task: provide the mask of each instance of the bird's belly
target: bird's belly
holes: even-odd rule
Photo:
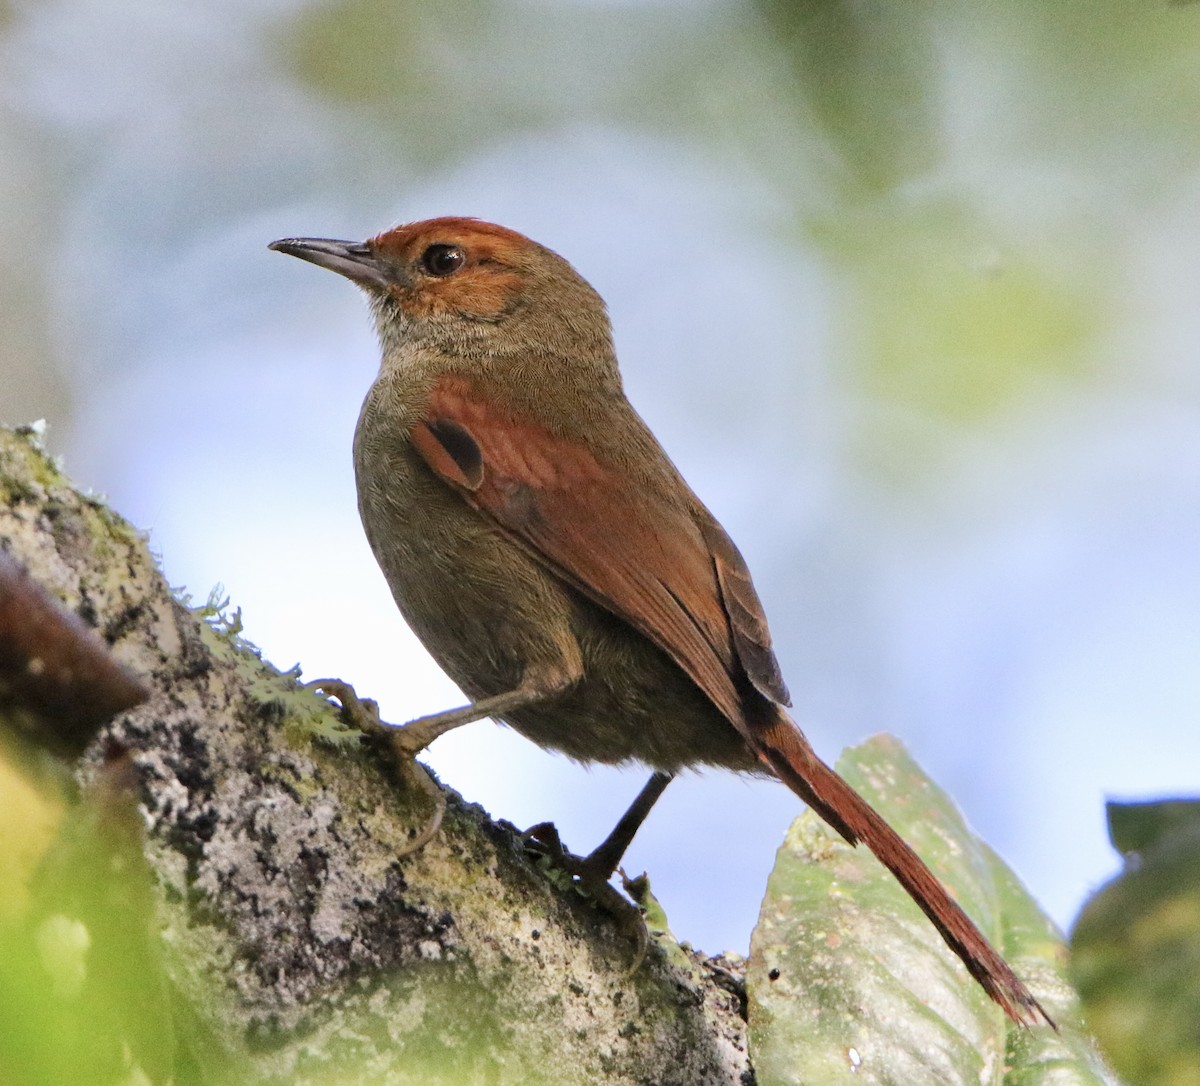
[[[624,621],[579,596],[573,626],[582,650],[585,677],[579,684],[552,701],[514,713],[507,722],[539,745],[558,750],[577,760],[615,764],[634,760],[671,773],[690,766],[714,765],[742,771],[758,768],[757,761],[737,731],[666,653],[656,647]]]
[[[367,538],[403,616],[431,654],[469,697],[476,698],[514,688],[520,680],[527,660],[557,654],[551,638],[540,632],[562,618],[555,614],[555,594],[548,590],[547,577],[517,546],[494,531],[481,516],[412,457],[396,458],[389,466],[387,488],[376,491],[359,484],[360,511]]]

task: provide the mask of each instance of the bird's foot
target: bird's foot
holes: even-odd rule
[[[626,974],[627,978],[633,976],[641,966],[648,951],[650,937],[640,908],[619,892],[610,881],[614,871],[610,858],[601,848],[584,857],[568,852],[554,824],[547,821],[526,830],[523,836],[529,850],[544,858],[552,869],[566,876],[568,882],[590,898],[616,921],[618,928],[635,942],[634,958]]]
[[[329,698],[335,698],[340,706],[340,714],[344,723],[371,738],[388,738],[394,729],[381,720],[377,701],[367,698],[360,699],[352,685],[340,679],[325,678],[303,683],[304,688]]]
[[[377,701],[359,697],[351,684],[338,679],[320,679],[304,684],[307,688],[336,699],[340,705],[342,718],[345,723],[361,732],[370,740],[387,746],[397,771],[403,781],[426,793],[434,805],[434,813],[400,853],[401,857],[417,852],[436,836],[440,829],[446,809],[446,796],[426,769],[414,756],[434,738],[407,734],[413,725],[395,726],[381,721]]]

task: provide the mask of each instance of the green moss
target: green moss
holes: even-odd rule
[[[59,466],[45,451],[41,442],[41,432],[32,427],[27,426],[16,428],[0,427],[0,490],[7,505],[36,500],[53,489],[67,485]]]

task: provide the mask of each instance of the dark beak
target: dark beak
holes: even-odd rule
[[[394,276],[390,274],[367,243],[314,238],[289,238],[275,241],[269,244],[269,249],[297,257],[342,275],[363,286],[385,289],[394,284]]]

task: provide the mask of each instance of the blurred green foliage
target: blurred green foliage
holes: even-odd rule
[[[1100,324],[1095,313],[1097,274],[1082,283],[1030,246],[1018,249],[979,218],[977,210],[958,200],[931,201],[918,207],[889,205],[846,222],[838,243],[858,282],[862,315],[851,335],[864,364],[861,375],[867,394],[900,408],[969,424],[1006,408],[1050,378],[1084,377],[1095,372]]]
[[[1134,1086],[1190,1086],[1200,1080],[1200,799],[1131,804],[1109,803],[1108,814],[1111,839],[1127,860],[1124,872],[1100,890],[1084,907],[1072,931],[1072,970],[1089,1022],[1117,1070]]]
[[[935,9],[928,5],[831,3],[820,0],[762,0],[757,4],[789,58],[792,72],[813,110],[819,126],[828,133],[844,156],[844,177],[851,191],[858,190],[860,200],[889,191],[896,185],[935,168],[939,156],[941,103],[929,74],[936,69]]]
[[[1199,24],[1192,11],[1109,0],[1093,5],[963,4],[954,0],[923,4],[758,0],[757,6],[789,60],[797,93],[810,109],[812,127],[835,152],[828,176],[834,202],[804,219],[806,230],[841,274],[840,335],[866,399],[949,424],[976,423],[1044,394],[1055,380],[1100,380],[1108,363],[1104,346],[1122,312],[1117,269],[1129,230],[1138,224],[1124,206],[1132,195],[1167,198],[1172,177],[1197,162],[1200,140],[1183,119],[1200,111],[1200,82],[1194,78]],[[921,471],[921,461],[903,455],[910,430],[879,435],[890,454],[867,460]],[[1153,180],[1139,168],[1148,161],[1160,163]]]
[[[309,8],[281,29],[273,48],[306,87],[322,98],[347,108],[369,125],[375,150],[388,146],[398,167],[422,176],[526,133],[557,131],[589,123],[639,125],[647,118],[647,103],[654,102],[659,124],[668,119],[691,131],[704,122],[702,102],[677,92],[697,61],[720,46],[713,36],[714,24],[730,28],[721,13],[707,12],[687,21],[658,6],[515,5],[491,0],[448,0],[444,3],[395,3],[388,0],[341,0]]]
[[[174,1015],[161,962],[150,873],[143,855],[143,834],[133,795],[131,765],[119,754],[107,763],[80,803],[74,805],[42,858],[24,909],[0,919],[0,1078],[6,1086],[61,1086],[65,1084],[166,1082],[178,1066]]]

